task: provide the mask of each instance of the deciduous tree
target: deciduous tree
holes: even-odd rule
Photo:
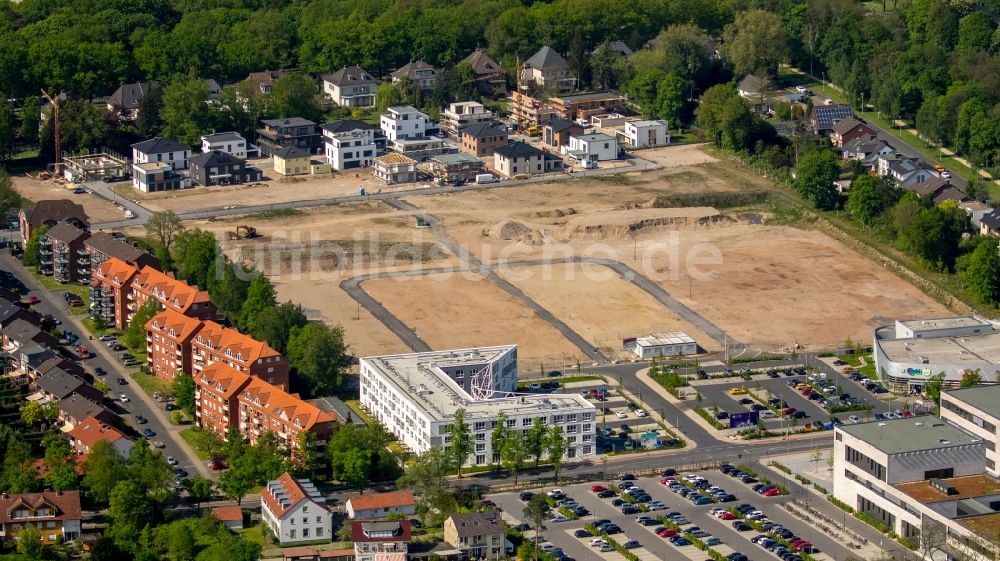
[[[321,395],[338,387],[342,381],[342,371],[346,361],[346,347],[343,340],[343,330],[339,325],[333,327],[320,323],[310,323],[304,326],[292,328],[287,347],[289,363],[295,370],[311,395]]]
[[[84,473],[83,486],[90,496],[96,503],[103,504],[107,503],[115,486],[121,481],[128,478],[128,471],[124,460],[111,443],[105,440],[99,440],[91,448],[84,466]]]
[[[495,464],[495,469],[499,470],[500,463],[502,452],[506,445],[510,436],[511,431],[507,424],[508,420],[506,414],[501,411],[498,415],[495,420],[493,429],[491,433],[491,447]]]
[[[984,237],[979,242],[969,257],[967,266],[962,275],[966,290],[980,303],[990,305],[1000,302],[1000,260],[996,239],[991,237]]]
[[[211,130],[214,117],[213,110],[209,103],[209,97],[210,93],[208,87],[203,79],[192,76],[185,79],[175,80],[166,86],[163,95],[163,105],[162,114],[164,135],[187,145],[200,145],[200,136]]]
[[[788,39],[781,19],[776,13],[758,9],[739,13],[733,22],[725,27],[723,34],[722,54],[733,64],[735,73],[739,76],[754,74],[762,77],[775,76],[779,65],[788,58]]]
[[[558,482],[559,474],[567,446],[561,427],[556,424],[548,429],[546,441],[546,451],[549,461],[553,465],[555,480]]]
[[[274,348],[280,352],[287,354],[289,340],[293,329],[302,327],[308,324],[308,320],[301,306],[288,301],[277,306],[263,310],[248,327],[249,333],[256,339],[265,341]]]
[[[306,74],[299,72],[291,72],[281,77],[274,83],[271,93],[267,98],[267,105],[268,113],[274,117],[280,118],[301,117],[316,122],[322,121],[323,110],[318,87],[315,80]]]
[[[178,406],[189,415],[193,417],[195,413],[195,395],[196,385],[192,377],[186,374],[182,371],[176,371],[171,387],[171,392]]]
[[[42,225],[33,232],[24,246],[24,251],[22,255],[21,261],[23,265],[37,268],[40,263],[40,238],[46,233],[48,228],[46,225]]]
[[[524,435],[525,449],[526,453],[534,458],[535,466],[537,468],[546,450],[547,438],[547,430],[545,425],[540,417],[536,417],[532,425]]]
[[[241,310],[239,318],[239,322],[242,327],[246,328],[254,323],[260,313],[267,309],[275,306],[275,291],[270,281],[263,275],[259,275],[250,282]]]
[[[800,194],[815,207],[822,210],[831,210],[838,206],[839,200],[834,182],[839,176],[839,166],[835,155],[829,150],[812,150],[801,157],[797,166],[797,172],[796,187]]]
[[[517,483],[519,472],[524,466],[527,455],[524,436],[520,431],[514,430],[502,452],[501,459],[503,465],[512,471],[514,475],[514,482]]]
[[[852,217],[867,225],[871,225],[887,210],[893,206],[898,198],[895,189],[883,179],[867,174],[863,174],[853,179],[845,208]]]
[[[457,474],[460,478],[463,464],[467,461],[472,449],[472,442],[469,424],[465,422],[466,414],[464,408],[459,408],[454,414],[452,423],[448,428],[448,433],[451,438],[451,443],[450,448]]]
[[[158,242],[169,252],[176,238],[185,228],[179,217],[173,212],[168,210],[153,212],[146,224],[145,229],[147,237],[154,239]]]
[[[159,301],[154,298],[150,298],[137,309],[128,324],[121,338],[122,343],[131,350],[135,351],[140,349],[144,350],[146,345],[146,334],[145,325],[156,315],[160,312],[161,308]]]
[[[138,482],[126,478],[117,482],[109,497],[108,516],[112,521],[104,534],[114,539],[117,546],[124,550],[134,552],[138,550],[140,534],[143,528],[152,521],[152,508],[145,491]]]

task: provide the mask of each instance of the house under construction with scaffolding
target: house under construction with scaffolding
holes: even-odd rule
[[[61,163],[62,169],[56,171],[61,171],[64,178],[72,182],[80,182],[98,180],[103,180],[109,178],[125,178],[129,177],[130,163],[128,158],[119,153],[109,152],[92,153],[68,156],[64,157]]]

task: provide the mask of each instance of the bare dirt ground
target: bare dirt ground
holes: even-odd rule
[[[709,351],[721,350],[721,346],[646,293],[607,269],[597,266],[568,263],[548,266],[544,265],[525,267],[512,266],[501,271],[501,275],[524,291],[529,296],[597,347],[606,356],[620,359],[631,358],[633,354],[622,351],[622,339],[669,331],[684,331]]]
[[[123,219],[123,212],[110,203],[92,194],[73,194],[66,186],[70,184],[61,185],[51,181],[43,181],[24,176],[13,176],[12,180],[14,188],[23,196],[33,201],[53,199],[68,199],[81,204],[92,222],[102,222]]]
[[[641,158],[658,163],[667,168],[671,168],[717,162],[719,160],[703,149],[703,145],[693,144],[695,145],[684,145],[665,148],[638,150],[634,154]]]
[[[479,277],[454,274],[443,280],[435,277],[382,279],[366,282],[362,285],[373,297],[415,331],[419,337],[435,349],[462,348],[513,343],[518,345],[519,368],[525,373],[555,365],[563,366],[586,360],[585,356],[556,330],[495,285]]]
[[[273,204],[284,202],[320,199],[358,194],[360,186],[364,186],[368,192],[397,192],[425,187],[426,183],[414,183],[395,186],[388,186],[373,177],[369,170],[347,172],[310,176],[298,176],[266,181],[260,184],[225,187],[197,187],[185,190],[147,194],[141,193],[126,185],[116,187],[117,193],[139,202],[144,206],[155,211],[170,210],[178,213],[197,209],[221,208],[232,205],[237,207]],[[268,177],[276,175],[272,171]]]

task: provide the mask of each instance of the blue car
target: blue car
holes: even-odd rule
[[[691,545],[691,541],[685,538],[680,538],[675,541],[672,542],[674,546],[679,547]]]
[[[142,433],[145,437],[150,438],[155,436],[156,434],[152,429],[146,428],[147,429],[143,429]]]
[[[708,497],[702,496],[694,500],[693,504],[698,506],[711,504],[715,501]]]

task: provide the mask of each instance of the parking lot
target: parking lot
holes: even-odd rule
[[[645,405],[625,396],[601,381],[573,382],[564,385],[559,382],[559,377],[555,376],[543,382],[533,382],[526,384],[526,389],[533,393],[549,392],[556,393],[577,393],[584,396],[597,407],[596,421],[597,449],[599,453],[620,453],[624,451],[638,450],[645,447],[660,448],[680,445],[680,441],[670,435],[652,418],[651,413]]]
[[[814,399],[805,396],[790,383],[795,380],[798,384],[808,383],[812,374],[809,370],[790,373],[780,370],[771,375],[754,375],[753,380],[747,382],[737,376],[724,381],[697,383],[695,387],[702,396],[701,406],[707,409],[717,406],[719,410],[730,415],[751,410],[758,401],[752,399],[751,395],[733,392],[735,388],[745,389],[764,401],[775,399],[779,409],[790,407],[797,411],[795,424],[800,427],[813,423],[829,423],[832,415],[819,403],[826,398],[833,406],[844,402],[839,399],[845,395],[871,407],[872,414],[883,414],[900,407],[898,403],[894,406],[889,402],[880,400],[876,394],[866,389],[863,384],[831,368],[824,370],[825,379],[818,374],[814,376],[813,384],[825,384],[834,388],[833,392],[815,391]],[[788,426],[790,421],[779,417],[767,418],[768,414],[761,411],[766,427],[773,432]],[[866,414],[864,410],[840,412],[833,414],[841,423],[849,423],[852,416],[863,418]]]
[[[565,486],[560,489],[591,514],[578,519],[562,522],[546,521],[541,533],[544,539],[539,542],[547,548],[560,547],[564,556],[576,561],[624,560],[618,552],[600,551],[598,547],[592,547],[593,537],[576,537],[574,533],[589,524],[606,520],[620,527],[621,532],[610,535],[619,545],[634,539],[639,546],[629,550],[644,561],[668,559],[687,559],[691,561],[704,561],[709,555],[692,545],[674,546],[668,538],[658,536],[656,531],[665,527],[659,523],[644,525],[636,521],[637,516],[662,516],[678,513],[688,520],[679,526],[686,532],[698,527],[708,536],[718,537],[722,543],[711,547],[725,556],[740,551],[752,561],[781,561],[776,554],[752,543],[751,538],[760,534],[756,531],[737,531],[734,527],[735,520],[724,520],[711,514],[709,509],[732,508],[748,503],[761,511],[768,519],[808,541],[820,551],[812,556],[819,561],[841,559],[858,554],[779,507],[780,503],[790,500],[788,496],[765,497],[753,492],[749,486],[716,470],[694,473],[736,496],[734,502],[697,505],[666,488],[659,477],[639,478],[633,483],[647,492],[653,501],[661,501],[666,509],[647,513],[625,514],[611,503],[616,497],[599,498],[592,489],[597,485],[613,488],[619,481],[598,482]],[[489,496],[514,523],[532,523],[524,519],[523,510],[526,502],[521,500],[518,493],[505,493]],[[552,488],[533,490],[541,494]],[[682,477],[692,474],[678,474]]]

